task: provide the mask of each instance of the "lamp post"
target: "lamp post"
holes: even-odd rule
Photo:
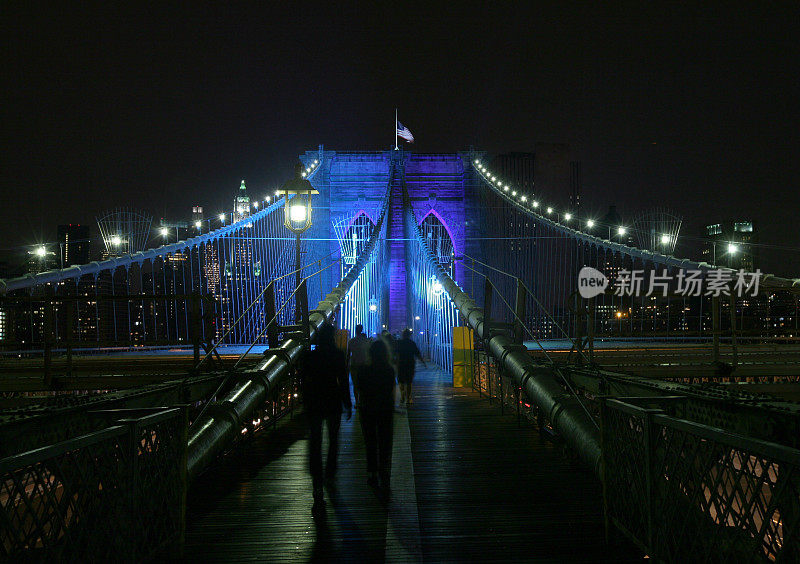
[[[285,196],[284,207],[284,226],[296,234],[295,259],[296,269],[296,289],[300,286],[302,278],[300,270],[301,264],[300,253],[301,255],[300,239],[301,235],[312,226],[311,214],[312,210],[311,203],[312,195],[320,194],[305,177],[305,168],[299,161],[295,167],[295,176],[284,184],[275,194]],[[296,320],[300,322],[300,309],[296,307]]]

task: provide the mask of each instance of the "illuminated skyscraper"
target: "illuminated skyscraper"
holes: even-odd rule
[[[60,256],[60,266],[63,268],[73,265],[82,265],[90,262],[90,229],[89,225],[72,224],[58,226],[58,236]]]
[[[205,277],[208,293],[215,298],[219,307],[221,312],[225,311],[225,305],[228,299],[222,295],[220,264],[220,257],[215,243],[210,243],[205,246],[203,256]],[[218,341],[221,338],[224,331],[223,325],[219,323],[217,318],[214,319],[214,339]]]
[[[736,222],[726,222],[707,225],[704,234],[706,240],[701,252],[702,260],[717,266],[728,267],[736,270],[741,269],[752,273],[757,267],[757,258],[753,244],[757,242],[753,221],[738,221]]]
[[[242,179],[238,194],[234,201],[234,216],[233,221],[236,222],[249,217],[250,213],[250,200],[246,190],[245,181]]]

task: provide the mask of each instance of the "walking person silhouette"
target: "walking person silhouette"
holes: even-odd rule
[[[405,403],[407,406],[412,404],[412,384],[415,372],[415,359],[418,357],[427,368],[427,365],[422,357],[419,349],[416,344],[411,338],[411,330],[407,328],[402,331],[402,338],[397,342],[396,347],[398,375],[397,377],[401,392],[401,403]]]
[[[369,362],[368,351],[371,340],[363,332],[363,325],[357,324],[355,330],[356,334],[348,343],[347,359],[353,386],[353,393],[355,400],[355,407],[359,408],[359,377]]]
[[[352,415],[349,381],[344,352],[336,347],[333,326],[326,322],[320,328],[316,337],[316,348],[308,353],[302,361],[300,372],[304,407],[310,426],[309,453],[309,463],[312,479],[314,503],[311,511],[318,511],[324,507],[323,481],[334,482],[337,466],[338,442],[342,411],[346,410],[348,421]],[[323,473],[322,456],[322,433],[323,421],[327,425],[329,442],[326,465]]]
[[[369,350],[371,362],[360,374],[360,409],[359,413],[366,449],[367,458],[368,482],[371,486],[379,488],[383,498],[387,501],[390,497],[391,460],[392,450],[394,403],[395,373],[389,359],[389,352],[383,340],[379,339],[371,343]]]

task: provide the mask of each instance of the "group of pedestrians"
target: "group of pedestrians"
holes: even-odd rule
[[[412,385],[416,357],[424,362],[417,346],[411,339],[411,330],[404,331],[401,339],[395,341],[387,332],[374,340],[365,335],[361,325],[356,326],[356,335],[349,341],[346,353],[336,347],[334,327],[326,322],[317,333],[316,347],[306,355],[300,368],[303,399],[310,426],[309,454],[314,500],[313,510],[318,511],[325,505],[323,487],[326,481],[332,487],[337,468],[338,436],[342,413],[349,419],[353,416],[348,369],[353,382],[353,393],[365,444],[367,461],[368,483],[377,489],[382,499],[386,501],[390,498],[391,461],[396,380],[401,386],[401,403],[412,405]],[[329,444],[326,467],[322,467],[322,431],[324,425],[328,428]]]

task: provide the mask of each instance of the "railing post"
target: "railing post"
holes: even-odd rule
[[[297,269],[295,273],[295,287],[298,291],[301,284],[302,275],[301,270],[301,243],[300,234],[298,233],[296,237],[295,257],[296,261],[295,265]],[[295,296],[295,322],[301,322],[301,314],[298,302],[299,296]]]
[[[300,322],[302,327],[302,331],[307,342],[310,341],[310,332],[309,313],[307,287],[306,280],[304,279],[299,286],[296,301],[300,314]]]
[[[179,516],[179,536],[178,557],[182,559],[185,541],[186,523],[186,518],[188,491],[188,475],[187,471],[188,449],[188,405],[180,405],[181,412],[179,416],[180,420],[180,459],[178,463],[178,470],[180,474],[180,500],[181,506]]]
[[[484,286],[484,324],[485,324],[483,349],[486,358],[487,374],[487,393],[490,403],[492,399],[491,384],[492,377],[491,370],[491,361],[489,351],[489,343],[492,337],[491,324],[493,286],[487,277]]]
[[[653,512],[654,482],[653,469],[654,439],[654,433],[653,414],[651,410],[646,410],[643,414],[643,427],[645,475],[645,495],[647,527],[647,547],[653,547],[653,535],[654,517]]]
[[[199,292],[193,292],[190,297],[191,303],[190,302],[191,336],[193,347],[193,365],[197,366],[200,360],[201,321],[200,308],[200,296]]]
[[[139,506],[137,493],[139,485],[139,444],[138,429],[136,420],[123,419],[119,423],[126,424],[128,433],[126,444],[128,463],[127,473],[126,478],[128,482],[126,485],[128,517],[132,522],[139,513]],[[137,554],[136,529],[131,521],[125,541],[127,545],[130,562],[135,562],[139,560],[139,555]]]
[[[268,345],[271,350],[279,346],[278,335],[278,320],[274,319],[276,314],[275,301],[275,296],[274,279],[267,286],[264,292],[264,299],[266,315],[266,322],[269,323],[267,330]]]
[[[602,396],[598,398],[599,402],[600,427],[601,461],[601,479],[603,502],[604,516],[605,538],[606,544],[610,543],[611,527],[609,516],[608,491],[608,484],[609,478],[607,461],[609,452],[608,447],[608,435],[607,430],[608,408],[606,404],[606,398]]]
[[[519,278],[516,278],[516,298],[515,309],[514,332],[514,342],[517,344],[523,344],[524,340],[524,328],[523,321],[526,315],[527,290],[522,282]]]

